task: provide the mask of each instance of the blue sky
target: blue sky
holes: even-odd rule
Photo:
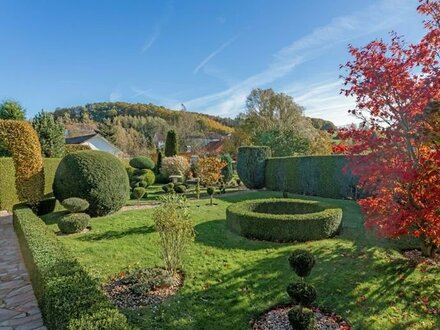
[[[339,64],[348,61],[347,44],[362,45],[378,37],[388,38],[388,32],[392,30],[404,35],[408,41],[417,41],[423,33],[421,18],[416,12],[417,0],[381,0],[363,1],[345,0],[295,1],[291,0],[159,1],[118,1],[90,0],[86,1],[0,0],[0,99],[12,98],[22,102],[30,118],[41,109],[52,111],[57,107],[80,105],[91,102],[110,101],[153,103],[176,109],[183,103],[188,110],[232,117],[243,111],[245,99],[253,87],[272,88],[292,95],[297,102],[305,107],[307,115],[329,119],[340,125],[352,122],[346,111],[353,107],[353,101],[340,95]]]

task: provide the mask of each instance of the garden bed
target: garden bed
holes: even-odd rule
[[[253,322],[252,327],[253,330],[293,330],[289,322],[288,315],[289,310],[294,306],[292,305],[282,305],[269,310],[262,314],[258,319]],[[350,330],[351,326],[340,316],[335,313],[324,311],[316,307],[311,308],[314,313],[316,323],[314,329],[319,330]]]

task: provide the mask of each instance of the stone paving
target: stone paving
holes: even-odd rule
[[[16,236],[12,224],[12,218],[8,213],[0,211],[0,330],[40,330],[47,329],[43,324],[41,315],[21,254]]]

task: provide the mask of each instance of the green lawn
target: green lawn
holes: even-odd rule
[[[439,316],[429,313],[434,309],[440,310],[439,269],[431,266],[420,266],[412,269],[395,248],[396,243],[385,240],[377,240],[371,233],[364,230],[360,213],[355,202],[339,200],[327,200],[343,208],[343,232],[338,238],[297,244],[282,244],[251,241],[229,232],[225,225],[225,209],[231,203],[250,198],[279,197],[281,193],[269,192],[255,192],[241,195],[225,196],[214,201],[219,205],[207,206],[207,200],[191,201],[190,205],[196,226],[197,237],[185,259],[186,281],[180,292],[158,308],[147,308],[135,311],[124,311],[133,325],[141,329],[247,329],[251,319],[272,305],[286,301],[285,288],[290,281],[297,280],[288,267],[287,256],[293,249],[304,248],[312,252],[317,258],[317,263],[308,280],[317,286],[318,296],[316,304],[320,307],[334,310],[350,321],[355,329],[433,329],[440,326]],[[91,220],[92,232],[61,237],[62,241],[76,254],[79,260],[91,274],[103,282],[110,276],[129,268],[162,265],[158,253],[158,235],[154,232],[150,209],[125,212]],[[45,217],[46,222],[56,230],[56,213]]]

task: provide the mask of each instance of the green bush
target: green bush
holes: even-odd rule
[[[211,196],[214,194],[215,190],[213,187],[207,187],[207,191],[206,189],[208,195]]]
[[[268,158],[266,162],[265,177],[265,187],[270,190],[284,191],[288,191],[292,193],[310,195],[331,198],[358,198],[360,193],[356,188],[358,180],[348,172],[344,174],[343,169],[347,163],[346,157],[342,155],[330,155],[328,156],[319,156],[287,157]]]
[[[166,193],[170,192],[171,189],[170,188],[168,184],[162,186],[162,190]]]
[[[48,198],[42,199],[38,204],[36,211],[36,214],[40,216],[40,215],[44,215],[50,213],[54,211],[56,204],[56,200],[54,197],[50,197]]]
[[[181,184],[182,185],[177,185],[174,189],[176,193],[180,193],[181,194],[186,192],[187,188],[185,185]]]
[[[227,164],[226,165],[221,171],[221,172],[223,179],[224,182],[227,183],[231,181],[233,176],[233,166],[232,162],[233,162],[231,157],[229,154],[225,154],[221,156],[221,160],[225,162]]]
[[[72,153],[80,151],[83,151],[92,150],[90,146],[89,145],[71,144],[66,144],[65,147],[65,153],[66,155]]]
[[[74,213],[83,212],[87,210],[89,206],[89,204],[86,200],[79,198],[75,197],[71,197],[66,199],[61,202],[62,206],[72,213]]]
[[[136,199],[141,200],[139,199],[143,198],[146,193],[146,189],[143,187],[138,187],[134,188],[132,193],[131,195],[132,199]]]
[[[15,171],[14,164],[12,158],[0,157],[0,208],[5,210],[12,211],[13,205],[19,203],[17,192],[15,185]],[[44,188],[45,195],[52,192],[52,185],[56,170],[61,159],[53,158],[44,158],[43,161],[44,167],[45,189]]]
[[[270,148],[262,146],[254,146],[252,147],[239,147],[238,151],[237,172],[241,180],[245,186],[251,189],[259,189],[264,187],[265,183],[265,174],[266,160],[271,154]]]
[[[315,327],[315,316],[313,312],[309,309],[305,308],[301,308],[298,306],[294,306],[288,313],[288,315],[289,321],[293,329],[300,330],[313,330]]]
[[[172,157],[177,155],[178,153],[178,142],[177,133],[173,130],[171,130],[167,132],[167,134],[165,146],[165,157]]]
[[[70,234],[77,233],[82,231],[87,227],[89,223],[90,217],[88,214],[84,213],[72,213],[65,216],[59,220],[58,225],[59,228],[62,233],[66,234]]]
[[[143,188],[147,188],[149,185],[147,181],[140,181],[138,184],[138,186]]]
[[[303,278],[309,276],[315,264],[315,259],[313,255],[309,252],[305,250],[299,249],[301,250],[296,250],[289,256],[288,260],[290,266],[293,270],[298,276]]]
[[[158,233],[160,238],[159,242],[161,254],[166,270],[171,274],[175,274],[182,265],[183,255],[185,251],[193,240],[195,236],[194,225],[187,206],[185,197],[173,194],[169,194],[160,197],[161,205],[154,209],[153,218],[155,228]]]
[[[297,283],[293,283],[289,284],[287,288],[287,292],[294,302],[300,304],[304,306],[310,306],[315,300],[317,296],[317,294],[316,290],[314,286],[306,283],[298,282]]]
[[[15,206],[13,214],[15,231],[17,235],[25,263],[30,275],[33,288],[43,315],[45,325],[49,330],[66,329],[72,330],[81,329],[126,329],[130,328],[124,316],[114,308],[99,288],[99,284],[87,274],[74,257],[57,238],[51,229],[26,206],[20,204]]]
[[[156,177],[153,171],[152,170],[148,170],[144,175],[144,181],[148,183],[149,186],[153,185],[155,182]]]
[[[281,242],[302,241],[315,240],[327,238],[334,236],[339,230],[341,226],[342,214],[342,210],[331,205],[313,201],[294,199],[277,199],[268,199],[252,200],[236,203],[228,207],[226,213],[227,226],[233,231],[243,236],[256,239]]]
[[[56,198],[61,201],[71,197],[77,197],[82,198],[88,201],[90,205],[86,212],[92,216],[102,216],[116,211],[126,204],[129,197],[129,192],[130,188],[127,173],[122,163],[114,156],[108,153],[100,151],[82,151],[66,155],[62,160],[57,170],[53,186],[53,191]]]
[[[139,156],[130,160],[129,165],[134,168],[139,169],[147,169],[151,170],[154,169],[154,162],[148,157],[143,156]]]

